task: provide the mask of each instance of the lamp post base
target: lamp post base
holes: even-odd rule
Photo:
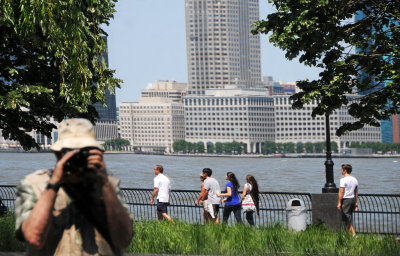
[[[322,193],[338,193],[339,191],[340,190],[336,187],[325,187],[323,188],[322,189]]]

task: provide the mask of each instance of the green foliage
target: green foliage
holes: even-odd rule
[[[215,147],[216,154],[217,153],[221,154],[222,153],[224,148],[222,143],[218,142],[216,142]]]
[[[268,141],[264,142],[264,143],[262,147],[262,151],[264,154],[268,154],[275,153],[276,149],[276,145],[275,142]]]
[[[210,142],[208,142],[207,145],[207,153],[214,153],[215,149],[214,144]]]
[[[0,96],[0,128],[5,139],[18,140],[25,149],[35,147],[39,148],[32,137],[26,133],[34,130],[50,138],[52,129],[57,128],[49,121],[48,117],[53,117],[57,121],[61,121],[67,117],[86,117],[93,122],[97,117],[97,113],[91,104],[105,99],[105,89],[109,88],[113,92],[115,87],[119,87],[120,80],[113,77],[114,71],[107,68],[102,55],[106,50],[106,45],[102,37],[105,33],[101,26],[108,23],[115,11],[114,7],[116,0],[96,1],[92,0],[74,1],[50,0],[46,1],[14,0],[0,0]]]
[[[326,151],[326,143],[324,142],[314,142],[316,143],[308,142],[305,143],[299,142],[296,144],[290,142],[288,143],[277,143],[269,141],[265,141],[262,148],[262,153],[264,154],[283,153],[305,153],[303,152],[312,153],[322,153]],[[337,152],[338,150],[338,145],[335,141],[331,142],[331,148],[332,152]]]
[[[290,98],[294,101],[293,107],[300,108],[313,100],[318,100],[319,104],[313,111],[312,116],[330,114],[344,105],[349,105],[349,112],[357,121],[350,123],[345,123],[335,132],[339,136],[350,131],[360,129],[366,124],[379,127],[381,119],[389,119],[391,115],[400,113],[400,12],[400,1],[358,1],[340,0],[336,1],[318,0],[291,1],[269,0],[276,8],[276,12],[268,15],[265,20],[261,20],[254,23],[253,33],[269,34],[269,41],[286,52],[285,57],[290,60],[298,58],[300,63],[321,68],[319,79],[311,81],[307,80],[296,82],[301,90]],[[364,93],[359,102],[350,102],[346,96],[354,91]],[[354,14],[362,12],[366,15],[357,20],[353,18]]]
[[[20,251],[24,251],[25,247],[24,243],[21,242],[16,239],[15,232],[15,220],[14,215],[10,213],[9,215],[3,216],[0,217],[0,252]]]
[[[205,225],[195,225],[179,222],[172,224],[168,222],[148,221],[134,222],[135,234],[129,247],[125,249],[125,253],[142,254],[223,255],[323,255],[353,256],[358,255],[399,255],[400,245],[395,238],[390,236],[368,235],[359,234],[357,239],[353,238],[346,232],[337,233],[320,226],[309,226],[306,231],[300,232],[289,230],[278,224],[268,227],[251,227],[243,225],[230,226],[209,224]],[[12,214],[0,218],[0,252],[24,251],[24,243],[18,241],[15,236],[15,220]]]
[[[126,250],[127,253],[142,254],[174,254],[197,255],[399,255],[400,244],[391,236],[383,237],[375,235],[358,235],[357,239],[353,238],[346,232],[335,232],[319,226],[309,226],[305,232],[297,232],[289,230],[279,224],[268,227],[251,227],[243,225],[230,226],[209,224],[203,225],[195,225],[179,222],[173,224],[166,222],[149,221],[151,222],[138,222],[134,224],[135,235],[131,244]]]
[[[196,144],[196,148],[197,152],[202,153],[204,153],[204,143],[203,142],[199,142]]]
[[[114,139],[106,140],[103,145],[106,150],[123,150],[123,147],[129,146],[130,144],[129,140],[124,139],[120,138],[116,138]]]
[[[212,153],[217,152],[215,153],[241,154],[242,152],[246,152],[246,144],[239,142],[234,141],[229,143],[225,143],[217,142],[214,146],[211,142],[207,143],[207,151],[208,153]],[[204,153],[204,142],[193,143],[185,141],[186,140],[178,140],[173,143],[173,148],[174,152],[193,153]]]
[[[371,148],[374,154],[375,153],[381,152],[385,153],[389,151],[399,153],[400,151],[400,144],[398,143],[387,143],[371,142],[367,142],[362,144],[358,142],[352,142],[349,147],[352,148]]]

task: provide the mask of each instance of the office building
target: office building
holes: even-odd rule
[[[174,140],[185,140],[184,119],[184,107],[182,103],[182,96],[185,95],[187,88],[186,84],[178,83],[174,81],[170,82],[164,81],[160,81],[148,85],[142,92],[142,96],[138,102],[122,102],[119,106],[119,113],[120,123],[119,125],[120,137],[129,140],[132,146],[140,151],[151,152],[156,151],[169,152],[173,151],[172,147]]]
[[[300,142],[304,143],[309,142],[321,142],[326,140],[325,127],[325,116],[316,116],[314,119],[311,115],[312,111],[316,107],[318,102],[314,100],[310,103],[305,105],[302,109],[292,109],[292,102],[289,95],[281,95],[279,96],[273,96],[274,100],[275,114],[275,141],[283,143],[287,142],[291,142],[295,143]],[[336,136],[336,130],[345,123],[351,123],[357,120],[348,113],[348,106],[343,106],[337,111],[331,115],[329,120],[330,124],[330,129],[331,141],[335,141],[341,149],[349,147],[351,142],[381,142],[381,131],[380,127],[374,127],[366,125],[364,128],[351,132],[340,137]],[[356,95],[349,95],[350,103],[359,100],[360,96]]]
[[[100,117],[97,119],[94,127],[96,139],[100,141],[103,141],[116,138],[118,137],[117,112],[116,114],[116,99],[115,94],[111,94],[108,88],[106,88],[105,93],[105,107],[102,102],[97,102],[93,104]],[[108,53],[106,50],[102,55],[108,68]],[[107,43],[107,37],[103,35],[103,40]]]
[[[259,19],[259,0],[185,0],[186,28],[187,55],[188,71],[188,95],[204,95],[206,90],[210,88],[224,88],[228,85],[234,85],[240,88],[262,88],[261,77],[260,44],[260,40],[259,35],[253,35],[250,33],[251,29],[251,24]]]
[[[186,140],[193,143],[203,142],[206,148],[211,144],[215,145],[218,142],[230,142],[234,141],[246,143],[248,153],[260,153],[262,145],[265,141],[274,141],[274,112],[273,99],[267,95],[265,90],[228,88],[223,90],[213,89],[206,90],[204,97],[192,95],[185,97],[184,101],[185,109],[185,118]]]

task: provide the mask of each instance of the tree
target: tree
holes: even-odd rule
[[[0,128],[5,139],[18,140],[25,149],[39,146],[27,132],[34,130],[49,137],[56,126],[49,121],[49,117],[53,117],[58,123],[67,117],[86,117],[93,122],[97,116],[97,112],[91,104],[105,99],[105,90],[108,86],[111,92],[122,81],[113,77],[114,71],[107,68],[102,55],[106,50],[106,46],[102,36],[106,34],[101,27],[113,17],[115,0],[95,1],[91,0],[73,1],[51,0],[46,1],[14,0],[0,0]]]
[[[283,145],[284,153],[294,153],[295,151],[295,144],[291,142],[287,142],[289,143],[284,143]]]
[[[276,149],[276,145],[275,142],[267,141],[265,141],[262,147],[262,151],[264,154],[268,154],[275,153]]]
[[[213,143],[211,142],[207,142],[207,153],[214,153],[215,148]]]
[[[216,153],[217,153],[221,154],[223,151],[224,146],[223,145],[221,142],[216,142],[215,145],[215,149]]]
[[[316,153],[322,153],[326,148],[326,143],[324,142],[318,142],[314,143],[315,154]],[[332,147],[332,142],[331,145]]]
[[[296,145],[296,153],[303,153],[303,143],[302,142],[298,142]]]
[[[306,142],[304,145],[305,148],[307,153],[313,153],[314,151],[313,143],[311,142]]]
[[[104,144],[104,148],[107,150],[122,150],[124,146],[125,147],[130,145],[130,144],[129,140],[124,139],[120,138],[118,138],[114,139],[106,140]]]
[[[269,41],[286,52],[285,56],[290,60],[297,58],[306,65],[321,68],[318,80],[311,81],[307,80],[296,82],[301,91],[291,97],[294,108],[302,108],[304,104],[316,99],[319,103],[312,113],[313,118],[317,115],[331,114],[343,105],[349,105],[349,114],[358,120],[352,123],[345,123],[335,132],[339,136],[349,131],[360,129],[366,124],[378,127],[381,119],[389,119],[391,115],[400,113],[400,12],[400,1],[380,1],[374,0],[358,1],[340,0],[336,1],[316,0],[293,1],[269,0],[277,9],[276,13],[269,14],[265,20],[261,20],[254,23],[253,33],[270,34]],[[352,93],[354,90],[363,94],[359,102],[350,102],[346,95]],[[364,15],[357,15],[358,19],[352,19],[355,13]]]
[[[176,140],[175,142],[174,140],[172,147],[173,145],[173,151],[176,152],[182,152],[186,151],[186,141],[184,140]]]
[[[198,142],[196,145],[196,151],[199,153],[204,153],[204,143],[202,142]]]

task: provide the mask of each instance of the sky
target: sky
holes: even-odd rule
[[[116,97],[117,105],[121,102],[134,102],[139,100],[141,90],[145,88],[148,83],[160,80],[175,80],[179,82],[187,82],[186,40],[185,29],[185,7],[184,0],[120,0],[116,4],[116,12],[109,26],[105,26],[104,30],[108,33],[108,47],[109,67],[116,70],[116,77],[123,80],[121,88],[116,90]],[[283,51],[269,43],[266,35],[261,35],[261,60],[263,76],[273,76],[274,80],[293,82],[307,78],[315,80],[318,76],[318,69],[305,66],[296,60],[290,61],[286,60]],[[264,18],[276,9],[266,0],[260,0],[260,18]]]

